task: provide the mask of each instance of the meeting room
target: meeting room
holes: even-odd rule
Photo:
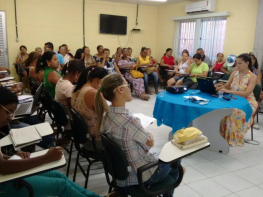
[[[263,0],[0,0],[0,197],[172,197],[263,197],[263,66]]]

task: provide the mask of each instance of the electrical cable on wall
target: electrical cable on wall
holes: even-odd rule
[[[16,0],[14,0],[14,4],[15,14],[15,19],[16,33],[16,42],[19,42],[18,32],[17,19],[17,13],[16,4]]]

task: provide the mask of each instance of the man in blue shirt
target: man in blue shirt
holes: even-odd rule
[[[46,44],[45,42],[44,48],[44,52],[49,51],[53,51],[54,48],[53,43],[49,42],[47,42]],[[64,59],[62,55],[54,51],[57,55],[59,62],[59,63],[61,67],[61,69],[64,65]]]

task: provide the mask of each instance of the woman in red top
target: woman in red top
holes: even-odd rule
[[[164,70],[164,73],[162,74],[166,75],[169,74],[167,75],[172,76],[173,74],[173,72],[169,72],[165,70],[173,70],[175,65],[177,65],[176,62],[175,58],[172,55],[172,51],[174,51],[170,48],[169,47],[166,51],[166,52],[162,58],[161,57],[160,67],[161,65]]]
[[[224,55],[223,53],[218,53],[217,56],[217,60],[210,69],[210,71],[216,70],[214,71],[217,72],[221,72],[221,70],[220,70],[223,65],[224,65],[225,61],[223,61]]]

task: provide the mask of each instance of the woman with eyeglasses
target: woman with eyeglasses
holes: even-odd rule
[[[88,127],[89,135],[91,140],[91,136],[96,133],[95,128],[97,121],[97,114],[95,110],[95,96],[98,91],[99,86],[101,82],[101,80],[109,73],[104,68],[98,67],[87,67],[81,74],[74,90],[71,97],[71,104],[72,108],[78,112],[84,119]]]
[[[64,174],[56,171],[47,171],[49,172],[42,173],[24,178],[32,187],[34,192],[34,196],[57,196],[64,197],[73,196],[86,197],[84,196],[93,197],[99,197],[99,196],[81,187],[67,178]],[[60,160],[63,154],[61,147],[56,148],[54,147],[49,149],[47,153],[44,155],[32,158],[30,158],[30,153],[20,151],[15,154],[22,159],[14,160],[9,160],[11,155],[3,154],[0,149],[0,175],[7,175],[21,172],[32,169],[41,165],[53,162]],[[1,94],[0,103],[0,130],[10,122],[15,111],[18,103],[18,99],[16,95],[9,90],[3,87],[0,87],[0,96]],[[0,184],[0,197],[9,197],[11,196],[20,197],[28,196],[28,190],[24,187],[18,189],[14,186],[14,182],[6,182]]]
[[[109,138],[119,145],[126,155],[130,169],[129,175],[126,180],[117,180],[117,185],[120,187],[125,187],[134,185],[138,185],[137,174],[137,169],[156,160],[156,158],[149,151],[154,145],[154,139],[152,134],[148,132],[143,128],[139,119],[135,118],[129,110],[125,106],[127,102],[131,102],[132,100],[131,92],[126,81],[122,76],[115,74],[111,74],[103,78],[95,98],[95,108],[97,115],[96,133],[99,138],[100,133],[104,133]],[[150,188],[153,184],[157,184],[161,181],[168,175],[169,175],[176,181],[178,177],[178,168],[171,168],[171,164],[161,164],[157,167],[151,168],[143,173],[142,177],[145,187]],[[104,98],[113,103],[108,107],[105,105]],[[162,195],[165,197],[172,196],[173,191]]]
[[[207,77],[207,76],[209,69],[208,65],[202,61],[202,56],[198,53],[193,56],[194,63],[190,65],[186,68],[185,73],[186,73],[190,74],[188,78],[185,78],[182,82],[182,80],[177,81],[176,85],[185,85],[189,88],[187,89],[198,89],[197,77]]]

